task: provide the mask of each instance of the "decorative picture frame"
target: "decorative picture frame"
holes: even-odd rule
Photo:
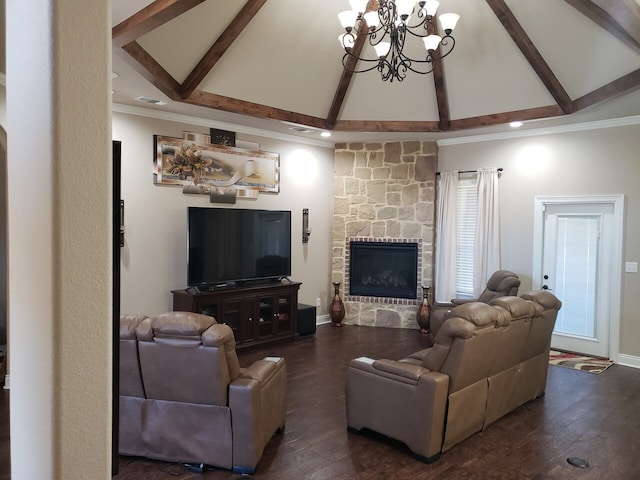
[[[153,175],[155,184],[189,186],[195,187],[199,189],[227,191],[233,189],[258,192],[279,193],[280,187],[280,157],[277,153],[211,144],[189,139],[154,135],[154,171]]]

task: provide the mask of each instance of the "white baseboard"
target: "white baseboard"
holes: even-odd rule
[[[623,354],[619,354],[618,356],[618,360],[616,363],[620,365],[627,366],[640,369],[640,357]]]
[[[331,320],[329,315],[327,314],[319,316],[316,317],[316,325],[320,325],[324,324],[331,323]]]
[[[10,390],[10,375],[5,375],[5,381],[4,386],[3,388],[8,390],[9,388]]]

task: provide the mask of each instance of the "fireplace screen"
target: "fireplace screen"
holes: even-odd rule
[[[349,295],[416,299],[417,295],[417,281],[418,247],[417,243],[363,242],[350,242]]]

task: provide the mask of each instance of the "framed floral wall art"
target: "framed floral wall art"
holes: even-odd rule
[[[159,184],[201,187],[208,190],[221,189],[253,190],[260,192],[279,193],[279,184],[280,160],[278,154],[264,151],[243,149],[229,146],[217,145],[186,139],[154,135],[154,183]]]

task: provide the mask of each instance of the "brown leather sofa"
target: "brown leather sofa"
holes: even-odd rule
[[[348,367],[346,385],[346,402],[347,424],[351,431],[371,430],[402,442],[419,458],[428,462],[436,460],[440,454],[475,433],[485,428],[519,406],[542,395],[546,385],[550,339],[561,302],[549,291],[537,291],[517,297],[500,297],[487,304],[478,302],[466,303],[454,308],[437,333],[432,347],[415,353],[401,360],[358,358],[351,361]]]
[[[505,296],[516,296],[521,283],[519,277],[513,272],[506,270],[498,270],[491,275],[484,290],[483,290],[478,298],[470,299],[451,299],[450,303],[442,302],[436,302],[432,305],[430,323],[430,330],[433,335],[436,335],[439,328],[452,309],[456,306],[464,303],[477,302],[489,303],[493,299]]]
[[[142,316],[120,316],[120,386],[119,451],[121,455],[139,456],[166,461],[208,465],[231,469],[237,473],[253,473],[269,439],[285,426],[286,369],[284,358],[270,357],[257,361],[247,368],[241,368],[236,354],[233,334],[229,326],[217,323],[213,317],[187,312],[169,312],[153,318]]]

